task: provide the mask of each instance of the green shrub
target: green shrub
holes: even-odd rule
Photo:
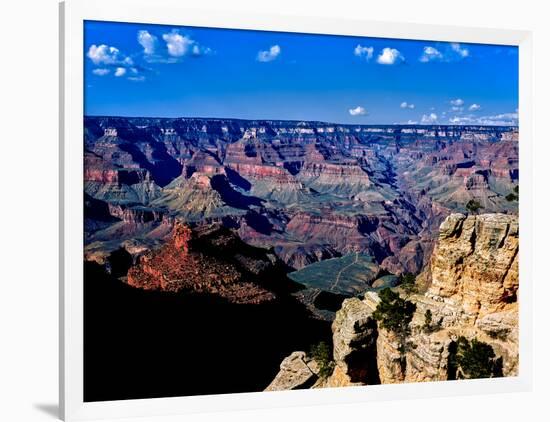
[[[310,346],[309,356],[317,362],[319,366],[319,371],[318,376],[324,379],[331,375],[333,371],[335,365],[332,358],[332,350],[326,342],[322,341],[318,344]]]
[[[425,312],[425,316],[424,314],[425,319],[423,327],[423,329],[428,332],[432,331],[431,330],[432,324],[432,313],[430,309],[427,309]]]
[[[389,288],[385,288],[379,292],[380,301],[373,315],[374,319],[378,321],[379,326],[395,334],[399,342],[398,350],[400,354],[401,371],[405,373],[406,365],[406,352],[417,347],[407,339],[411,332],[410,325],[416,308],[415,304],[403,298],[397,293],[393,291]]]
[[[461,336],[457,339],[456,343],[452,344],[450,349],[448,369],[449,369],[449,379],[469,379],[503,377],[503,364],[501,356],[497,358],[492,347],[489,344],[479,341],[475,338],[470,341]]]
[[[401,291],[405,294],[406,298],[408,298],[412,295],[418,293],[418,288],[416,284],[416,278],[413,274],[409,273],[405,273],[399,277],[400,281],[399,287]]]
[[[427,333],[431,333],[437,331],[441,329],[442,322],[442,318],[440,318],[437,322],[433,323],[433,317],[432,313],[430,309],[426,309],[424,316],[424,321],[423,330]]]
[[[488,331],[487,334],[493,339],[498,339],[505,342],[511,330],[507,329],[501,329],[499,330]]]
[[[513,192],[509,193],[505,198],[510,202],[515,201],[519,201],[519,185],[516,185],[513,190]]]
[[[472,199],[468,201],[468,202],[466,205],[466,209],[470,212],[475,214],[476,213],[482,208],[483,208],[479,202],[476,200]]]
[[[381,300],[372,316],[380,323],[381,327],[393,332],[399,336],[411,334],[409,325],[411,321],[416,308],[415,304],[400,297],[400,295],[389,288],[386,288],[380,291],[379,296]]]

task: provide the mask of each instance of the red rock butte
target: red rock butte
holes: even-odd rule
[[[238,303],[250,303],[257,304],[274,299],[275,295],[266,289],[247,279],[247,273],[233,263],[230,259],[222,260],[202,252],[192,245],[194,239],[200,242],[201,237],[214,236],[209,242],[215,242],[219,255],[223,257],[225,247],[234,240],[233,235],[225,233],[217,226],[204,227],[194,233],[190,226],[178,222],[174,226],[171,238],[160,248],[152,251],[140,257],[139,262],[128,270],[127,281],[129,285],[148,290],[158,290],[174,292],[187,291],[216,294],[231,302]]]

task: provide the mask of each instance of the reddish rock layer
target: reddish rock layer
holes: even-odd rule
[[[220,296],[234,303],[261,303],[274,299],[274,294],[262,287],[248,280],[249,274],[233,262],[229,260],[221,260],[200,251],[193,247],[193,241],[198,237],[189,227],[179,223],[174,226],[172,237],[164,246],[141,257],[138,264],[129,269],[127,280],[129,285],[149,290],[159,290],[176,292],[181,290],[215,294]],[[214,240],[220,256],[224,256],[223,251],[225,246],[235,239],[229,236],[220,233]],[[213,234],[207,231],[206,235]]]

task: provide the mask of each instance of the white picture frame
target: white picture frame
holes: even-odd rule
[[[182,414],[195,412],[343,403],[437,397],[455,395],[528,391],[532,385],[532,193],[532,120],[531,64],[532,34],[525,31],[460,27],[352,20],[324,19],[269,14],[265,15],[245,14],[220,11],[215,13],[189,9],[177,0],[68,0],[60,4],[60,49],[61,53],[60,94],[60,228],[60,407],[62,418],[69,421],[109,418]],[[520,323],[520,368],[518,377],[473,380],[291,391],[251,393],[84,403],[83,398],[83,193],[83,59],[84,55],[83,30],[85,20],[129,22],[221,28],[244,29],[323,34],[512,45],[519,46],[519,86],[521,199],[520,208],[520,268],[521,290]]]

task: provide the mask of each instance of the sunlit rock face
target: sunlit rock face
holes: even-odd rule
[[[489,314],[504,310],[517,301],[518,281],[518,258],[519,242],[518,221],[516,216],[500,214],[487,214],[475,216],[467,216],[460,214],[451,214],[441,226],[439,240],[431,261],[432,283],[427,295],[432,299],[456,306],[462,314],[460,318],[471,322],[482,318]]]
[[[443,381],[454,378],[449,366],[454,343],[461,337],[479,340],[491,346],[497,357],[502,359],[504,376],[517,376],[519,359],[518,334],[518,216],[499,214],[474,215],[452,214],[441,224],[437,242],[431,257],[430,285],[424,294],[416,293],[407,298],[417,306],[410,327],[410,333],[404,341],[393,332],[381,327],[373,315],[380,301],[378,294],[372,291],[366,293],[363,299],[353,298],[344,301],[332,324],[334,371],[324,380],[316,383],[314,387],[327,387],[431,381]],[[426,313],[429,309],[433,321],[427,326]]]

